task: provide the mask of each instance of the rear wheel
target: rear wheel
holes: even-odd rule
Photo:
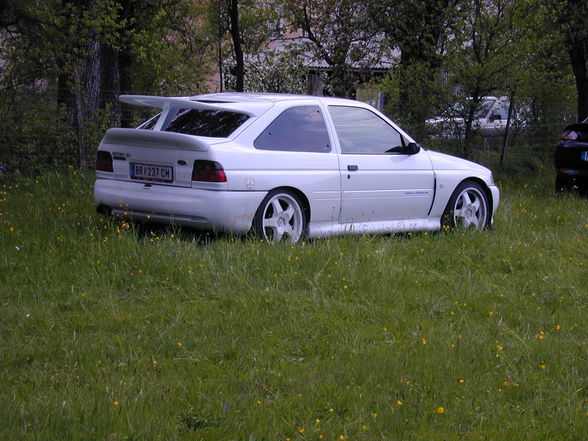
[[[570,190],[570,181],[568,177],[562,176],[558,174],[557,176],[556,174],[555,186],[555,190],[556,194],[559,194]]]
[[[488,200],[486,193],[481,185],[473,181],[464,181],[458,185],[451,197],[444,212],[442,219],[442,228],[447,229],[473,229],[480,230],[489,226],[490,222],[490,214]]]
[[[254,229],[260,237],[272,243],[276,243],[284,240],[288,240],[293,243],[297,242],[304,236],[306,228],[306,218],[302,204],[299,199],[293,192],[286,190],[274,190],[267,195],[259,206],[254,219]]]
[[[555,190],[556,194],[569,193],[578,193],[579,195],[586,196],[588,195],[588,178],[581,178],[573,177],[557,174],[555,182]]]

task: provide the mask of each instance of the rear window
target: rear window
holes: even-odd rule
[[[209,137],[217,137],[224,138],[229,136],[249,118],[247,115],[235,112],[197,109],[178,109],[172,120],[166,127],[161,129],[164,131]]]
[[[139,129],[152,130],[157,122],[161,114],[162,113],[157,114],[141,124],[138,128]]]

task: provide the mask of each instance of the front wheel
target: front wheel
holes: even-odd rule
[[[273,190],[264,199],[260,205],[256,213],[253,221],[255,230],[260,237],[271,243],[276,243],[286,239],[293,243],[298,242],[303,236],[306,229],[306,218],[302,204],[299,199],[293,192],[286,190]]]
[[[458,185],[450,198],[442,218],[442,229],[473,229],[480,230],[489,226],[490,222],[490,214],[487,194],[479,183],[472,181],[464,181]]]
[[[571,187],[569,178],[557,174],[556,176],[555,185],[555,190],[556,194],[560,194],[564,192],[569,191]]]

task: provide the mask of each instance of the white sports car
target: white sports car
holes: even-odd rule
[[[120,96],[122,102],[161,109],[159,113],[135,129],[114,128],[107,131],[98,149],[94,193],[98,210],[106,214],[141,221],[175,224],[242,234],[252,230],[270,242],[352,233],[379,233],[438,230],[442,228],[485,228],[491,225],[500,198],[490,170],[475,163],[422,148],[398,126],[369,105],[354,101],[334,98],[268,94],[221,93],[184,97]]]

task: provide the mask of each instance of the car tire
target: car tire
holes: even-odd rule
[[[277,189],[268,193],[261,203],[256,212],[253,222],[253,226],[257,235],[263,239],[271,243],[276,243],[284,240],[288,240],[292,243],[296,243],[305,236],[307,224],[305,209],[303,204],[297,195],[291,191],[282,189]]]
[[[557,174],[555,182],[555,189],[556,195],[560,195],[566,193],[573,194],[577,194],[581,196],[588,196],[588,179],[584,179],[584,180],[573,177],[564,176]]]
[[[441,222],[442,230],[469,229],[481,230],[489,227],[491,219],[488,197],[483,187],[477,182],[467,180],[462,182],[457,186],[449,200],[442,217]]]
[[[560,194],[569,191],[570,187],[570,180],[566,177],[562,176],[558,174],[557,176],[556,174],[555,185],[555,190],[556,194]]]

